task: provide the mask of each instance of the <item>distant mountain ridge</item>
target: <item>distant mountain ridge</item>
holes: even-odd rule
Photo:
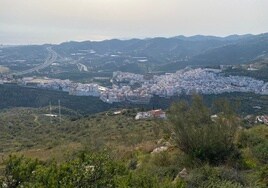
[[[232,35],[224,37],[197,35],[188,37],[181,35],[168,38],[160,37],[141,39],[135,39],[123,40],[115,39],[100,41],[83,41],[81,42],[71,41],[53,45],[51,44],[23,46],[19,46],[7,48],[3,48],[3,53],[6,53],[10,58],[15,57],[18,59],[30,57],[33,61],[38,58],[41,61],[46,57],[47,53],[45,49],[49,46],[53,46],[53,48],[60,56],[72,60],[80,60],[83,58],[83,63],[94,68],[98,68],[102,70],[108,69],[113,72],[117,70],[139,73],[143,73],[147,70],[156,71],[171,72],[189,66],[208,66],[233,65],[251,63],[264,56],[268,56],[268,33],[256,35],[249,34],[241,35]],[[4,62],[4,60],[0,60],[0,64],[9,66],[9,62]],[[142,57],[146,60],[142,62],[134,58]]]
[[[115,39],[96,42],[87,41],[81,42],[66,42],[56,46],[58,48],[67,51],[73,49],[92,49],[99,53],[115,53],[119,52],[128,54],[134,56],[144,56],[152,59],[157,64],[178,63],[187,61],[186,65],[203,65],[236,64],[245,63],[248,61],[253,60],[264,53],[268,52],[268,33],[256,35],[247,34],[245,35],[232,35],[225,37],[208,36],[198,35],[187,37],[182,35],[169,38],[159,37],[147,39],[139,39],[121,40]]]
[[[227,45],[221,46],[217,48],[211,49],[192,58],[191,62],[197,65],[201,64],[210,65],[217,64],[215,65],[224,64],[222,65],[229,64],[233,65],[235,64],[252,63],[250,62],[254,61],[259,58],[268,54],[268,33],[263,34],[254,36],[247,36],[243,37],[237,41]]]
[[[187,37],[183,35],[181,35],[173,37],[171,38],[175,38],[189,41],[196,41],[213,40],[228,40],[233,41],[245,38],[248,38],[253,36],[255,35],[249,34],[241,35],[233,34],[235,35],[231,35],[224,37],[213,36],[209,35],[210,36],[202,35],[196,35]]]

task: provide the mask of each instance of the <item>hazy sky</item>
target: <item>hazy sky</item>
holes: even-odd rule
[[[224,36],[232,34],[240,34],[251,33],[255,34],[268,32],[268,0],[0,0],[0,44],[9,44],[58,43],[71,40],[99,40],[115,38],[123,39],[132,38],[142,38],[158,36],[168,37],[179,35],[186,35],[186,36],[199,34]]]

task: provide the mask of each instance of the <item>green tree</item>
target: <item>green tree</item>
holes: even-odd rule
[[[204,105],[201,96],[193,96],[192,103],[190,104],[183,102],[176,103],[172,105],[169,111],[169,118],[173,126],[175,135],[174,138],[179,148],[191,157],[214,164],[220,163],[224,161],[230,157],[234,154],[237,154],[234,143],[234,140],[239,122],[236,117],[229,108],[230,107],[229,103],[220,105],[224,107],[221,112],[217,114],[213,120],[211,117],[211,113],[209,109]]]

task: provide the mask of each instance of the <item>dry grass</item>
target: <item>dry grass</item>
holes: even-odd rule
[[[47,148],[28,149],[17,152],[2,153],[0,154],[1,160],[0,158],[0,163],[2,163],[4,159],[5,159],[10,155],[22,155],[26,157],[34,159],[36,158],[43,161],[52,160],[52,159],[58,162],[61,162],[65,160],[68,155],[72,154],[72,153],[80,150],[83,148],[81,144],[82,143],[70,143],[61,145],[49,149]]]

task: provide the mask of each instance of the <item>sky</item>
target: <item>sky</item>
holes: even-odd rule
[[[0,44],[30,44],[59,43],[73,40],[77,41],[92,40],[96,41],[115,38],[120,39],[158,37],[171,37],[181,35],[190,36],[199,34],[206,35],[225,36],[233,34],[258,34],[268,32],[268,0],[0,0]]]

